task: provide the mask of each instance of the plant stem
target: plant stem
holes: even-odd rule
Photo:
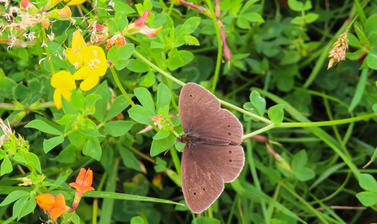
[[[222,100],[220,100],[221,104],[223,104],[223,105],[233,109],[242,113],[249,116],[261,121],[267,124],[272,124],[272,123],[269,119],[262,117],[250,112],[243,109],[232,104]]]
[[[185,83],[174,77],[172,75],[165,71],[161,69],[146,58],[138,52],[139,51],[134,50],[133,54],[140,59],[150,66],[150,67],[154,69],[162,75],[172,80],[178,84],[184,87]]]
[[[174,146],[172,148],[171,146],[170,153],[172,157],[173,161],[173,162],[179,177],[181,180],[181,170],[180,159],[179,159],[177,151]]]
[[[302,127],[311,127],[328,126],[344,124],[350,123],[363,120],[366,120],[377,116],[377,114],[371,113],[369,114],[363,115],[355,117],[343,119],[327,121],[313,122],[292,122],[286,123],[284,122],[278,125],[276,125],[276,127],[283,128]]]
[[[213,8],[211,0],[206,0],[206,2],[208,6],[211,13],[211,17],[213,21],[216,32],[218,47],[217,46],[218,51],[216,63],[215,72],[212,85],[211,91],[212,93],[215,91],[216,87],[219,77],[220,68],[221,64],[222,52],[222,42],[220,33],[220,29],[217,20],[216,15]]]
[[[254,162],[254,158],[252,156],[253,150],[253,146],[251,145],[251,141],[247,141],[247,150],[246,154],[247,156],[247,160],[249,164],[250,172],[252,176],[253,180],[258,191],[262,192],[262,188],[261,187],[256,169]],[[266,224],[270,223],[269,220],[269,218],[267,214],[266,204],[264,200],[262,199],[260,204],[265,221]],[[250,120],[247,124],[247,129],[249,132],[251,124]]]
[[[251,137],[267,131],[274,128],[275,126],[275,124],[270,124],[266,126],[255,131],[245,135],[242,138],[242,140],[245,140]]]
[[[123,87],[119,79],[118,75],[113,66],[111,66],[110,69],[113,76],[114,80],[116,83],[119,89],[126,98],[129,103],[133,106],[135,105],[135,104],[129,96]]]
[[[365,14],[363,10],[359,1],[360,0],[354,0],[354,3],[356,8],[358,12],[358,14],[363,25],[364,23],[365,25],[365,23],[367,19]]]

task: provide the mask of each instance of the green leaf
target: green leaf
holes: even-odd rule
[[[288,5],[291,10],[299,12],[310,10],[312,7],[311,1],[309,0],[305,0],[305,2],[304,2],[297,0],[288,0]]]
[[[27,152],[29,153],[26,153],[25,158],[27,162],[27,165],[35,169],[37,172],[41,173],[41,166],[39,158],[37,155],[31,152]]]
[[[118,137],[123,135],[129,131],[132,127],[134,123],[135,122],[130,121],[121,120],[117,121],[113,121],[105,123],[104,126],[105,130],[112,136],[114,137]]]
[[[90,95],[86,96],[85,101],[85,107],[91,107],[97,103],[98,101],[102,99],[102,96],[101,95],[92,93],[93,94],[88,94]]]
[[[377,182],[373,176],[369,174],[360,174],[359,177],[359,184],[363,190],[369,191],[377,193]]]
[[[189,51],[184,50],[180,50],[172,49],[168,54],[168,66],[169,70],[173,71],[191,62],[194,58],[193,54]]]
[[[163,139],[169,136],[170,132],[166,130],[159,130],[153,137],[153,139]]]
[[[29,192],[21,190],[15,190],[17,191],[13,191],[7,195],[5,199],[1,202],[0,207],[7,205],[23,197],[25,197],[29,196]]]
[[[129,103],[124,95],[118,95],[120,96],[116,97],[111,106],[107,114],[106,113],[105,121],[107,121],[115,117],[128,107]]]
[[[255,12],[246,12],[248,13],[243,13],[242,16],[243,17],[250,22],[254,22],[263,23],[264,21],[264,20],[260,14]]]
[[[63,149],[56,157],[51,159],[52,160],[57,161],[61,163],[73,163],[76,159],[76,149],[74,145],[72,144]]]
[[[369,68],[374,69],[372,70],[377,70],[377,47],[373,47],[369,52],[367,58],[366,57],[366,62]]]
[[[128,69],[133,72],[137,73],[141,73],[148,72],[150,69],[149,65],[148,65],[139,59],[129,59],[129,64],[128,62],[127,69]]]
[[[134,45],[130,43],[127,44],[119,47],[114,46],[110,49],[107,55],[110,62],[114,65],[117,70],[121,70],[125,68],[128,64],[129,63],[129,59],[133,53],[133,52],[135,49]]]
[[[172,170],[168,168],[165,171],[168,176],[178,187],[182,187],[181,183],[181,179],[177,172]]]
[[[167,150],[173,146],[175,144],[176,140],[175,136],[171,134],[167,137],[162,139],[154,139],[152,142],[150,154],[151,156],[155,156]]]
[[[200,42],[199,41],[196,37],[189,35],[185,35],[184,37],[184,41],[186,45],[195,46],[200,46]]]
[[[16,201],[14,205],[13,204],[12,216],[18,220],[19,220],[19,217],[26,206],[27,202],[28,202],[29,196],[25,197],[23,197]]]
[[[257,91],[253,90],[250,95],[250,101],[251,103],[255,108],[258,114],[262,116],[265,112],[266,108],[266,102],[265,98],[262,97]]]
[[[151,118],[154,114],[147,110],[143,107],[139,105],[136,105],[134,106],[128,110],[128,113],[131,118],[137,122],[143,124],[151,125],[153,122]]]
[[[268,110],[268,115],[271,120],[274,124],[279,124],[283,121],[284,115],[284,106],[280,104],[272,106]]]
[[[368,35],[372,33],[372,32],[376,32],[377,22],[377,14],[372,14],[367,20],[364,27],[365,31]]]
[[[201,18],[199,17],[189,17],[189,19],[185,20],[185,22],[178,28],[178,35],[187,35],[192,33],[196,30],[199,25],[201,21]]]
[[[376,204],[377,204],[377,193],[375,192],[359,192],[361,193],[357,193],[356,196],[361,203],[365,206],[372,206]]]
[[[137,171],[141,171],[141,169],[138,161],[134,154],[129,150],[126,148],[122,147],[118,147],[118,150],[121,157],[124,165],[128,168],[133,169]]]
[[[44,139],[43,144],[43,149],[45,153],[47,153],[52,149],[56,147],[57,145],[61,144],[64,140],[64,136],[60,135],[62,136],[51,137],[53,138],[48,139]]]
[[[315,13],[309,13],[304,16],[305,24],[309,24],[312,23],[318,19],[319,15]]]
[[[96,138],[90,137],[92,138],[89,138],[84,146],[83,151],[82,149],[83,154],[92,158],[98,161],[101,159],[102,152],[102,148],[101,148],[99,140]]]
[[[362,46],[360,42],[355,35],[351,33],[347,33],[347,37],[349,41],[349,46],[351,46],[357,48],[362,48]]]
[[[144,75],[142,80],[139,82],[139,86],[147,87],[151,87],[156,81],[155,75],[154,73],[150,71],[151,72],[149,72],[145,75]]]
[[[70,101],[72,105],[76,110],[80,111],[84,111],[85,107],[85,99],[82,92],[81,91],[73,90],[72,93],[71,97],[71,101]]]
[[[54,135],[62,135],[63,133],[54,127],[41,120],[37,119],[33,120],[26,125],[24,126],[27,128],[33,128],[39,130],[39,131]]]
[[[298,170],[303,168],[306,165],[307,161],[307,154],[305,150],[302,150],[300,151],[294,155],[294,156],[292,160],[292,168],[294,169],[298,169]]]
[[[111,93],[108,86],[106,81],[104,82],[96,88],[95,93],[101,96],[103,98],[96,102],[95,109],[95,113],[92,115],[99,121],[104,121],[105,116],[107,109],[108,102],[109,102],[111,97]]]
[[[300,169],[294,171],[294,174],[297,179],[301,181],[306,181],[311,179],[315,177],[315,174],[313,170],[306,167],[304,167]]]
[[[131,220],[131,224],[145,224],[145,223],[142,217],[140,216],[134,216],[136,217],[132,217]]]
[[[17,221],[18,220],[27,215],[33,212],[36,206],[36,201],[34,197],[30,197],[29,200],[26,201],[22,206],[22,208],[20,212],[17,217]]]
[[[364,32],[363,27],[357,22],[356,21],[353,25],[355,31],[357,36],[361,43],[361,44],[365,45],[370,46],[370,43],[365,33]]]
[[[114,0],[114,9],[117,14],[120,13],[118,14],[127,15],[132,14],[136,12],[134,9],[123,1],[121,0]]]
[[[157,165],[154,166],[154,170],[157,172],[163,172],[166,168],[167,162],[164,160],[158,157],[157,156],[156,161]]]
[[[355,92],[348,110],[348,112],[352,112],[354,108],[358,105],[364,93],[364,90],[367,82],[368,76],[368,69],[366,68],[362,70],[359,81],[356,88]]]
[[[201,217],[197,219],[196,220],[196,224],[219,224],[221,223],[220,220],[214,218],[206,217]]]
[[[155,107],[153,98],[151,94],[146,88],[142,87],[137,87],[139,88],[135,88],[134,91],[135,95],[144,108],[146,109],[153,114],[155,114]]]
[[[156,108],[158,113],[164,113],[168,114],[169,112],[169,106],[171,99],[171,93],[169,89],[164,83],[160,83],[158,87],[157,94],[157,99]]]
[[[301,55],[296,51],[287,51],[289,52],[285,52],[282,58],[281,57],[280,65],[285,65],[297,63],[301,58]]]
[[[15,88],[16,84],[17,83],[13,80],[7,77],[2,77],[4,78],[0,78],[0,95],[7,98],[11,98],[13,96],[13,92],[15,91],[11,91]],[[3,72],[2,69],[1,72]]]
[[[8,157],[4,157],[4,158],[1,164],[0,169],[0,176],[4,176],[3,175],[11,173],[13,170],[12,164]]]

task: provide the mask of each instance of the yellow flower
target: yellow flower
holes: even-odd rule
[[[100,77],[105,75],[107,68],[107,63],[106,56],[102,48],[95,46],[86,46],[85,42],[82,36],[80,31],[76,31],[73,35],[72,42],[72,48],[65,49],[65,54],[70,63],[74,65],[79,70],[75,72],[73,76],[75,80],[83,80],[80,85],[81,90],[86,91],[90,90],[98,84]]]
[[[51,80],[51,84],[55,89],[53,97],[57,109],[61,109],[62,107],[62,103],[61,96],[62,96],[68,101],[70,101],[71,94],[71,90],[75,89],[76,87],[75,80],[71,74],[69,72],[65,71],[59,71],[52,76]]]
[[[78,30],[74,32],[72,39],[72,48],[69,48],[64,51],[65,55],[69,62],[77,68],[81,67],[84,58],[83,56],[83,52],[86,47],[86,45],[83,37],[82,36],[80,31]]]
[[[79,5],[85,2],[87,0],[74,0],[68,1],[70,0],[65,0],[65,2],[69,2],[67,4],[68,6],[75,5]]]
[[[98,84],[100,76],[104,76],[106,72],[107,68],[107,62],[105,54],[102,48],[95,46],[87,46],[83,51],[83,62],[82,67],[72,76],[77,80],[83,80],[80,85],[81,90],[86,91],[90,90]]]

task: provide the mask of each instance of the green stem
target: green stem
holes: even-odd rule
[[[150,67],[154,69],[162,75],[172,80],[178,84],[184,87],[185,83],[174,77],[172,75],[165,71],[161,69],[146,58],[138,52],[139,51],[134,50],[133,54],[140,59],[150,66]]]
[[[213,82],[211,90],[212,94],[215,91],[216,87],[219,77],[220,68],[222,56],[222,47],[223,49],[219,26],[217,22],[217,19],[214,12],[211,0],[206,0],[206,2],[208,6],[211,13],[211,17],[213,21],[216,32],[218,47],[217,46],[218,51],[216,63],[215,72],[213,80]]]
[[[252,156],[253,146],[251,145],[251,141],[248,141],[247,144],[247,150],[246,154],[247,156],[247,160],[249,164],[250,172],[251,174],[256,187],[260,193],[261,191],[262,193],[262,189],[261,187],[256,169],[254,162],[254,158]],[[260,203],[262,211],[265,221],[266,224],[270,223],[269,220],[267,213],[266,204],[264,200],[262,199]],[[250,130],[251,122],[248,122],[247,124],[247,128],[248,132]]]
[[[92,223],[93,224],[97,224],[98,208],[98,198],[95,198],[94,201],[93,206]],[[107,172],[105,172],[103,176],[102,174],[101,180],[96,190],[99,191],[101,191],[106,179],[107,179]]]
[[[268,125],[262,128],[250,133],[243,136],[242,139],[243,140],[245,140],[251,137],[267,131],[274,128],[275,126],[275,124],[271,124],[269,125]]]
[[[289,192],[294,196],[310,210],[316,216],[320,219],[322,223],[329,223],[321,216],[323,215],[314,208],[303,198],[294,191],[294,190],[287,186],[283,183],[281,186]]]
[[[220,103],[223,105],[233,109],[242,113],[249,116],[261,121],[265,123],[270,125],[271,124],[273,123],[270,120],[263,117],[259,116],[255,114],[245,110],[232,104],[222,100],[220,100]]]
[[[135,104],[129,96],[123,87],[119,79],[118,75],[113,66],[112,67],[111,65],[110,70],[113,76],[114,80],[116,83],[119,89],[126,98],[129,103],[133,106],[135,105]]]
[[[333,120],[329,121],[311,122],[294,122],[284,123],[284,122],[278,125],[276,125],[276,127],[283,128],[304,127],[311,127],[328,126],[344,124],[350,123],[363,120],[366,120],[377,116],[376,114],[372,113],[368,114],[355,117],[345,119]]]
[[[367,19],[365,14],[363,10],[359,1],[360,0],[354,0],[355,6],[358,12],[358,14],[363,25],[364,23],[365,25],[365,23]]]
[[[181,170],[180,159],[179,159],[177,151],[174,146],[170,149],[170,153],[172,157],[173,161],[175,167],[179,177],[181,178]]]
[[[276,202],[279,195],[282,182],[280,181],[279,181],[275,189],[275,191],[273,197],[273,201],[271,202]],[[268,212],[267,211],[268,217],[269,221],[270,220],[272,216],[274,208],[275,203],[269,203]]]

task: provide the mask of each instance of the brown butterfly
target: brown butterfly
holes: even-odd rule
[[[181,124],[185,134],[177,139],[186,144],[183,151],[181,172],[182,178],[182,189],[186,203],[191,211],[195,213],[200,213],[209,208],[212,203],[219,197],[224,188],[224,183],[231,182],[240,174],[244,164],[244,154],[243,149],[240,145],[242,141],[243,129],[242,125],[238,119],[229,111],[220,107],[220,101],[211,93],[198,84],[192,83],[188,83],[181,89],[179,100],[179,113]]]

